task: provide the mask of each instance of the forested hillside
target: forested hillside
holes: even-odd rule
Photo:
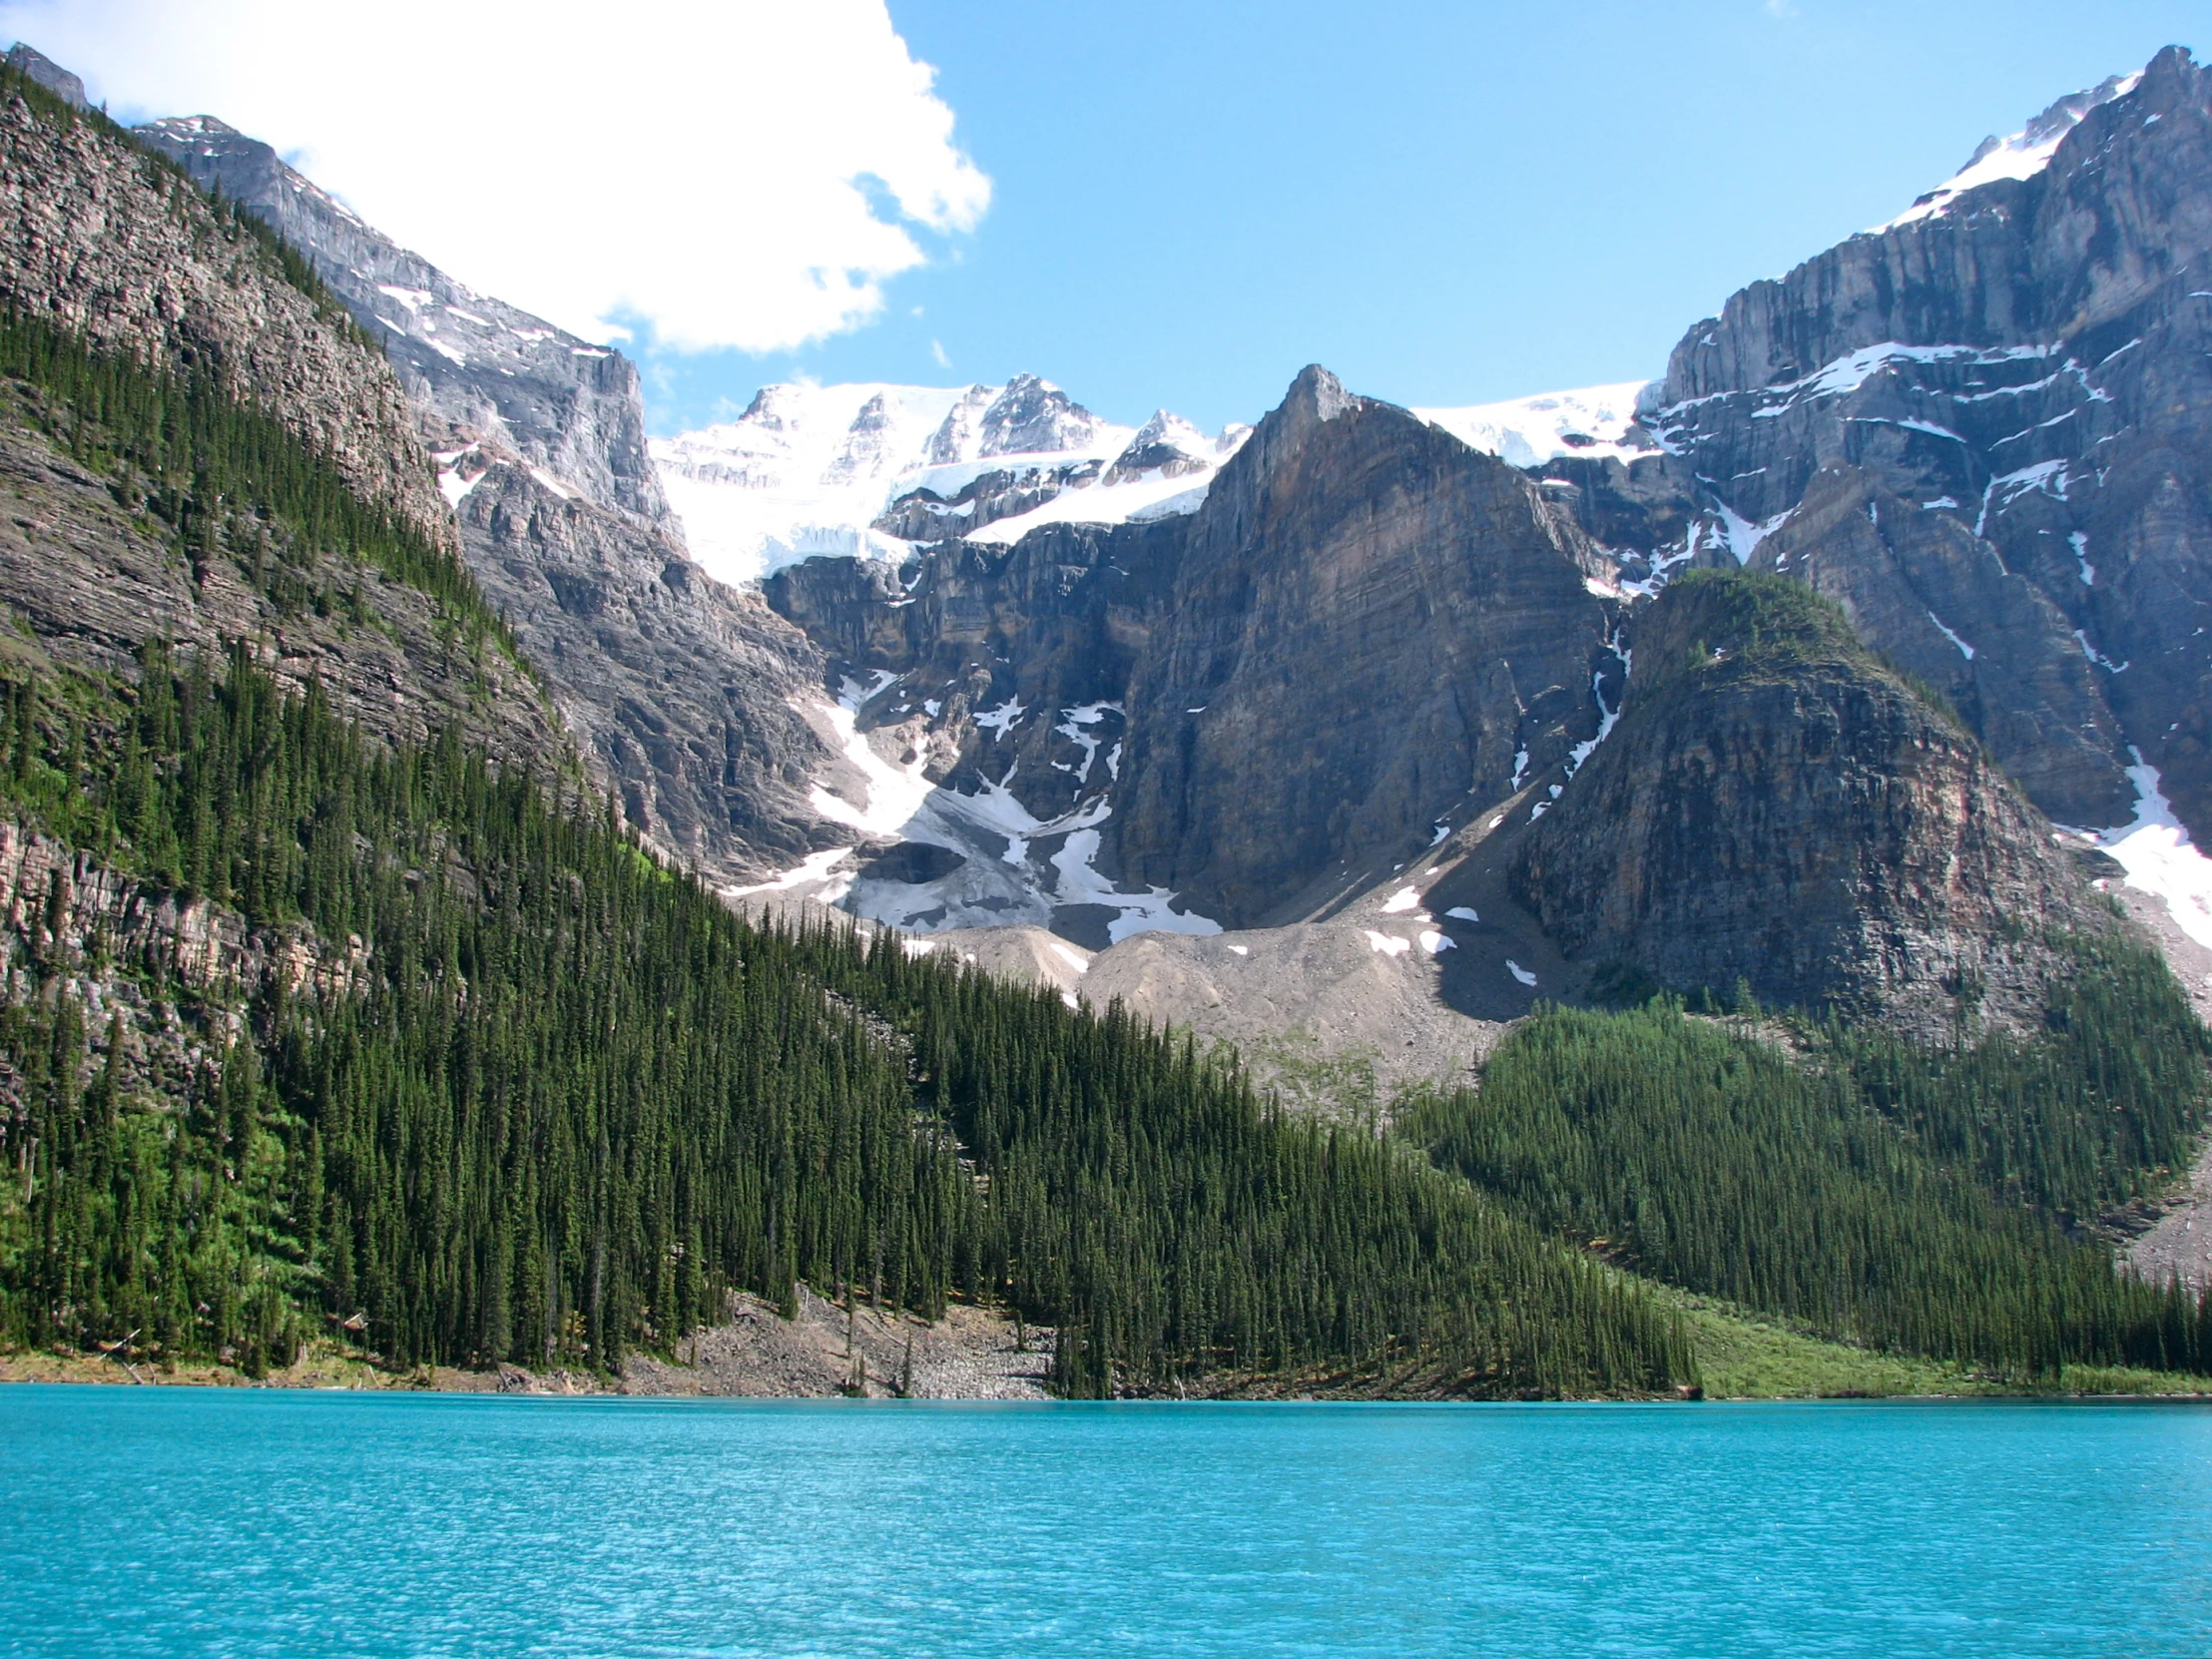
[[[2179,1290],[2117,1276],[2109,1250],[2081,1229],[2172,1176],[2205,1118],[2207,1038],[2161,963],[2141,947],[2110,939],[2071,941],[2077,976],[2054,988],[2045,1031],[2025,1040],[2001,1032],[1945,1051],[1916,1047],[1874,1030],[1762,1016],[1754,1005],[1729,1023],[1689,1016],[1666,998],[1627,1014],[1548,1008],[1514,1031],[1485,1065],[1480,1089],[1423,1097],[1400,1119],[1400,1131],[1534,1225],[1590,1243],[1624,1267],[1800,1322],[1836,1340],[1977,1366],[2022,1381],[2053,1376],[2069,1362],[2212,1372],[2212,1306]]]

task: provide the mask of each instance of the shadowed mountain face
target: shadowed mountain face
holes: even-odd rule
[[[1676,583],[1639,619],[1635,667],[1619,727],[1552,811],[1527,830],[1512,870],[1516,893],[1573,961],[1627,983],[1639,977],[1690,990],[1747,979],[1763,1001],[1837,1008],[1939,1037],[1959,1018],[2033,1019],[2056,959],[2045,936],[2051,929],[2110,927],[2069,856],[2053,847],[2047,829],[1966,734],[1866,652],[1839,609],[1774,576],[1695,572]]]
[[[1617,667],[1606,608],[1590,590],[1607,568],[1575,528],[1553,517],[1527,478],[1388,405],[1349,395],[1325,370],[1308,369],[1222,474],[1192,524],[1167,611],[1131,683],[1126,803],[1117,813],[1118,848],[1126,875],[1190,892],[1200,907],[1245,926],[1299,914],[1338,878],[1383,850],[1408,858],[1445,827],[1516,788],[1522,776],[1563,768],[1577,743],[1595,736],[1601,717],[1593,685]]]
[[[901,572],[819,559],[777,573],[767,595],[868,693],[855,705],[861,727],[897,733],[900,752],[929,755],[928,778],[966,796],[1003,790],[1046,827],[984,863],[1033,864],[1029,880],[1057,898],[1058,822],[1103,827],[1107,867],[1130,889],[1165,891],[1221,926],[1257,926],[1322,907],[1360,885],[1378,859],[1404,861],[1482,807],[1539,780],[1562,785],[1620,695],[1610,568],[1525,476],[1389,405],[1354,396],[1315,367],[1222,470],[1196,513],[1139,525],[1040,529],[1008,551],[952,541],[923,553]],[[882,918],[915,925],[928,907],[919,895]]]

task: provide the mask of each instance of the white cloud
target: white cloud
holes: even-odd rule
[[[597,338],[642,317],[674,348],[781,349],[862,324],[882,310],[884,281],[926,262],[915,228],[943,235],[972,229],[987,206],[991,184],[954,142],[952,112],[933,92],[934,70],[912,58],[880,0],[0,0],[0,39],[21,37],[77,73],[120,114],[211,114],[273,144],[376,226],[466,282]]]

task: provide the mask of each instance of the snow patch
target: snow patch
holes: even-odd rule
[[[844,846],[811,854],[799,864],[763,882],[750,885],[733,885],[724,887],[721,894],[726,898],[737,898],[759,893],[788,890],[803,884],[827,879],[835,865],[850,854],[855,848]]]
[[[2124,867],[2126,884],[2160,899],[2179,928],[2198,944],[2212,949],[2212,861],[2196,846],[2163,795],[2159,771],[2143,761],[2139,750],[2130,750],[2134,763],[2127,772],[2139,795],[2133,819],[2127,826],[2101,831],[2081,831]]]
[[[1372,950],[1378,953],[1393,957],[1411,950],[1411,940],[1368,929],[1364,932]]]
[[[1456,942],[1443,933],[1432,930],[1423,930],[1418,935],[1418,941],[1425,952],[1431,955],[1439,954],[1442,950],[1456,948]]]
[[[1781,527],[1795,509],[1787,509],[1760,523],[1754,523],[1744,518],[1725,503],[1719,503],[1717,510],[1723,522],[1723,534],[1727,545],[1741,566],[1748,565],[1759,545]]]
[[[1391,894],[1382,906],[1383,914],[1393,914],[1414,910],[1419,907],[1419,895],[1414,886],[1406,885]]]
[[[1537,984],[1537,976],[1532,972],[1522,967],[1513,959],[1507,959],[1505,966],[1514,979],[1524,986],[1534,988]]]
[[[1975,650],[1946,625],[1930,609],[1927,614],[1932,622],[1960,653],[1966,660],[1971,661],[1975,656]]]
[[[2095,578],[2095,568],[2086,557],[2086,534],[2076,530],[2068,535],[2067,540],[2077,561],[2079,579],[2084,586],[2093,586]]]
[[[1471,922],[1479,922],[1479,916],[1473,908],[1465,906],[1455,906],[1448,909],[1443,913],[1449,918],[1459,919]]]
[[[1004,737],[1026,714],[1026,707],[1017,699],[1011,698],[994,709],[975,713],[971,719],[977,729],[990,732],[994,743]]]
[[[2117,674],[2125,671],[2131,664],[2126,662],[2115,664],[2105,657],[2091,645],[2084,631],[2078,628],[2073,631],[2076,639],[2084,654],[2092,663],[2110,673]]]
[[[2019,133],[1985,139],[1962,169],[1895,218],[1871,230],[1879,235],[1928,218],[1945,216],[1963,194],[1999,180],[2027,180],[2045,168],[2066,136],[2090,110],[2131,92],[2142,78],[2140,72],[2123,77],[2113,76],[2098,86],[2057,101]]]

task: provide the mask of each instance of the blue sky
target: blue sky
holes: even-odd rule
[[[1409,404],[1465,403],[1657,373],[1674,339],[1734,290],[1894,214],[1956,168],[1985,133],[2014,131],[2056,96],[2140,65],[2165,43],[2203,47],[2204,6],[2122,0],[1981,4],[1599,0],[1575,5],[1118,1],[1109,6],[982,0],[891,0],[891,19],[956,116],[956,139],[993,182],[991,206],[971,234],[920,237],[932,264],[891,279],[879,320],[800,350],[767,354],[645,352],[656,431],[700,424],[775,378],[996,381],[1023,369],[1043,374],[1104,415],[1132,423],[1164,404],[1210,428],[1265,412],[1304,362],[1321,360],[1359,390]]]
[[[52,52],[124,117],[211,112],[271,142],[377,225],[464,281],[588,334],[625,322],[646,372],[651,426],[664,434],[736,412],[763,382],[801,376],[955,384],[1038,371],[1107,417],[1133,424],[1164,404],[1210,428],[1265,413],[1303,363],[1323,361],[1358,390],[1418,406],[1466,403],[1657,374],[1673,341],[1733,291],[1895,214],[1957,168],[1984,134],[2014,131],[2051,101],[2179,43],[2212,51],[2203,0],[0,0],[0,28]]]

